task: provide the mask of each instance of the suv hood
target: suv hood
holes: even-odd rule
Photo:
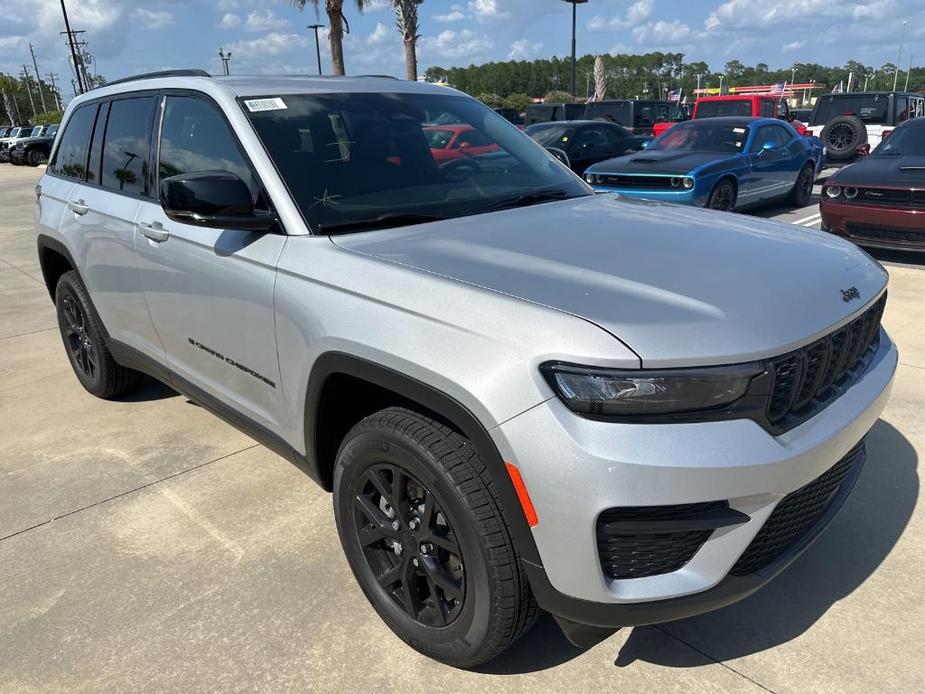
[[[705,164],[727,158],[732,155],[713,152],[687,152],[647,150],[640,153],[618,157],[589,167],[589,172],[600,173],[616,172],[631,174],[643,173],[656,174],[676,174],[683,175]]]
[[[652,202],[622,199],[611,193],[401,228],[331,237],[338,246],[551,307],[588,320],[614,335],[639,355],[644,366],[661,367],[733,363],[781,354],[829,331],[876,299],[887,282],[885,270],[852,244],[820,231],[738,215]],[[857,287],[862,299],[845,303],[841,289]]]

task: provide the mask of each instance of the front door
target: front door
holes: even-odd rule
[[[135,243],[145,295],[153,323],[165,349],[168,365],[182,387],[184,381],[239,411],[256,422],[277,432],[282,402],[275,329],[273,295],[277,261],[287,239],[281,233],[259,233],[236,229],[213,229],[181,223],[168,218],[158,202],[143,202],[135,220]],[[157,167],[159,179],[185,173],[222,170],[238,174],[251,189],[257,208],[269,205],[244,152],[218,108],[207,97],[169,93],[163,98]]]

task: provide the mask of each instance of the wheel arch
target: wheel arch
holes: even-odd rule
[[[63,243],[45,234],[39,234],[36,241],[38,255],[44,281],[52,301],[55,301],[55,291],[58,280],[64,273],[72,270],[81,276],[71,253]]]
[[[487,430],[478,419],[466,406],[450,395],[414,378],[385,366],[342,352],[327,352],[318,357],[313,366],[307,386],[304,417],[307,472],[327,490],[331,491],[335,456],[343,437],[355,423],[372,413],[390,405],[401,404],[435,417],[467,438],[477,450],[490,474],[501,503],[502,511],[522,559],[541,567],[538,551],[515,489],[499,451]]]

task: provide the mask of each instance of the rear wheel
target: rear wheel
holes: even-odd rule
[[[820,134],[820,138],[825,146],[827,159],[833,161],[844,161],[852,159],[857,155],[857,147],[867,142],[867,133],[865,123],[855,115],[842,115],[834,118],[828,122]]]
[[[458,667],[472,667],[493,659],[534,624],[539,612],[523,572],[489,475],[470,442],[440,422],[404,408],[387,408],[363,420],[348,433],[340,447],[334,471],[334,508],[339,535],[350,566],[364,593],[384,621],[400,638],[425,655]]]
[[[728,179],[724,179],[717,183],[709,196],[706,207],[710,209],[725,211],[731,211],[734,209],[736,200],[736,189],[732,182]]]
[[[74,271],[68,271],[61,276],[57,284],[55,298],[60,333],[71,365],[79,381],[88,392],[102,398],[111,398],[134,390],[143,380],[143,374],[123,367],[115,362],[105,343],[105,333],[100,319],[91,303],[86,289]]]
[[[44,152],[40,150],[31,150],[27,156],[27,160],[30,166],[38,166],[46,162],[47,158]]]
[[[813,163],[807,163],[801,170],[798,176],[793,189],[790,195],[790,202],[797,207],[804,207],[808,205],[812,197],[812,191],[815,179],[815,167]]]

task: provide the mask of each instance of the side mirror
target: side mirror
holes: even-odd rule
[[[241,178],[229,171],[208,171],[171,176],[162,180],[160,186],[160,202],[167,216],[177,222],[204,227],[223,229],[227,228],[257,231],[267,231],[275,225],[278,219],[272,214],[255,212],[250,190]]]
[[[857,154],[865,158],[869,156],[871,151],[871,147],[869,143],[864,143],[856,148]]]
[[[646,140],[641,143],[641,149],[648,149],[651,144],[652,140]]]
[[[555,147],[546,147],[547,151],[561,163],[569,168],[571,167],[570,160],[567,154],[563,149]]]
[[[763,151],[775,150],[779,148],[780,144],[776,142],[766,142],[761,146]]]
[[[464,142],[460,143],[458,148],[461,150],[467,149],[471,147],[471,143],[469,142]]]

